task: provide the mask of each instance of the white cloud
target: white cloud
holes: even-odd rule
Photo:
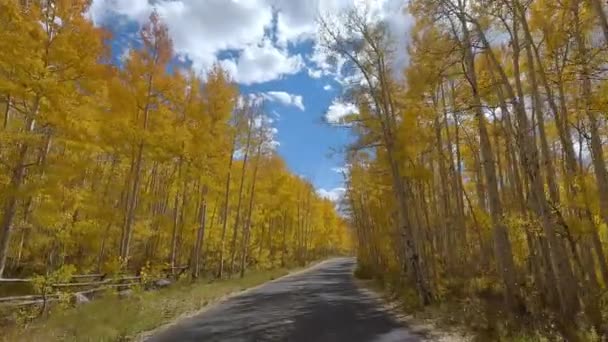
[[[312,73],[315,74],[319,74],[319,73],[323,76],[332,76],[337,79],[339,79],[342,72],[342,68],[347,60],[340,56],[338,56],[327,51],[319,45],[318,40],[313,47],[312,53],[308,57],[307,55],[307,60],[313,65],[314,65]],[[309,70],[309,76],[311,73],[310,68]]]
[[[231,51],[235,57],[220,62],[238,82],[245,84],[264,82],[280,78],[284,75],[297,73],[304,65],[302,57],[298,55],[292,55],[284,48],[280,48],[271,43],[267,34],[273,23],[273,7],[269,0],[152,0],[94,0],[88,13],[95,23],[102,24],[117,15],[142,24],[146,21],[151,12],[156,9],[169,30],[177,54],[187,56],[197,70],[204,72],[217,62],[220,52]]]
[[[338,13],[348,7],[362,0],[268,0],[277,10],[277,39],[280,44],[285,44],[315,37],[317,30],[317,25],[316,20],[320,14],[333,13]]]
[[[288,51],[275,47],[268,39],[264,39],[261,44],[247,47],[242,52],[236,60],[229,59],[223,60],[220,63],[232,76],[237,82],[245,84],[260,83],[278,79],[285,75],[289,75],[297,73],[303,68],[304,64],[301,55],[289,56]]]
[[[303,97],[300,95],[296,95],[281,91],[268,91],[270,92],[262,93],[262,97],[270,101],[275,101],[287,106],[292,106],[296,107],[302,111],[304,111],[305,107],[303,103]]]
[[[406,67],[409,60],[407,52],[407,46],[409,42],[409,32],[413,24],[413,19],[407,10],[408,2],[404,1],[387,0],[383,2],[382,11],[382,15],[381,19],[386,23],[396,51],[392,67],[395,69],[394,72],[400,75],[402,70]]]
[[[139,22],[144,22],[149,16],[153,9],[148,0],[132,0],[128,1],[112,0],[94,0],[89,9],[89,15],[95,24],[99,24],[105,21],[113,14],[118,14]]]
[[[278,128],[274,127],[275,119],[268,115],[263,114],[257,116],[253,119],[252,126],[255,128],[256,136],[263,137],[262,152],[265,153],[269,153],[270,151],[274,151],[280,146],[280,142],[277,140],[278,136]],[[233,155],[234,158],[239,160],[243,158],[245,154],[244,148],[240,148],[235,151]],[[250,96],[251,99],[257,100],[259,97],[254,96]],[[243,102],[246,100],[241,97],[241,101]]]
[[[254,127],[262,129],[262,133],[264,137],[265,142],[263,146],[265,151],[272,151],[279,147],[280,143],[277,139],[278,133],[278,129],[275,127],[273,127],[275,120],[271,117],[267,115],[262,115],[255,118],[254,123]]]
[[[349,115],[354,114],[358,114],[359,110],[357,106],[351,103],[344,103],[336,99],[335,99],[329,107],[325,115],[326,120],[330,123],[337,124],[342,123],[344,118]]]
[[[333,90],[333,87],[331,85],[327,84],[328,85],[325,85],[323,89],[327,91],[329,91]]]
[[[340,74],[344,61],[332,59],[316,45],[319,41],[317,19],[319,15],[343,13],[349,7],[359,7],[361,3],[370,3],[378,20],[384,20],[397,38],[400,53],[405,56],[406,50],[402,44],[407,38],[407,26],[411,20],[407,20],[403,10],[407,1],[399,0],[127,0],[93,0],[88,14],[96,24],[109,23],[111,18],[134,21],[140,24],[145,22],[153,10],[157,10],[162,19],[167,25],[177,54],[188,57],[198,71],[206,71],[222,57],[220,62],[238,82],[246,84],[265,82],[299,72],[305,65],[302,57],[288,51],[288,45],[311,39],[314,46],[313,54],[307,58],[309,76],[316,78],[331,75],[335,77]],[[233,57],[225,58],[225,52]],[[276,37],[276,43],[271,38]]]
[[[280,45],[285,45],[291,41],[297,41],[303,39],[310,38],[314,35],[316,27],[315,24],[315,19],[317,15],[319,0],[306,0],[302,1],[286,0],[270,0],[278,11],[277,16],[277,39]]]
[[[338,203],[343,198],[346,191],[346,189],[342,187],[338,187],[328,190],[327,190],[323,188],[317,189],[317,194],[321,197],[329,200],[335,203]]]
[[[356,38],[359,34],[342,23],[341,16],[349,10],[355,9],[359,15],[363,15],[370,24],[384,23],[387,28],[390,47],[394,54],[391,59],[391,66],[395,75],[401,77],[403,69],[406,65],[408,60],[407,49],[407,44],[409,40],[409,34],[413,21],[407,10],[408,0],[351,0],[348,8],[341,8],[337,11],[331,11],[324,17],[330,27],[337,32],[344,38]],[[317,35],[312,55],[307,58],[323,71],[325,75],[333,75],[336,81],[343,83],[344,77],[349,76],[342,73],[353,71],[349,61],[345,60],[342,56],[336,55],[322,47],[323,36]],[[344,68],[345,64],[350,67]]]
[[[318,79],[322,77],[323,75],[323,70],[318,69],[308,68],[308,73],[309,77],[316,79]]]
[[[195,67],[200,70],[205,70],[213,65],[219,52],[227,50],[242,51],[236,71],[246,73],[242,76],[238,74],[238,81],[244,78],[247,84],[251,82],[251,64],[257,62],[263,64],[268,61],[267,46],[264,39],[266,30],[271,25],[272,17],[272,8],[262,0],[233,1],[219,0],[181,0],[175,1],[162,0],[154,2],[159,14],[168,27],[177,53],[186,55],[192,60]],[[278,58],[283,57],[278,53],[272,57]],[[242,57],[244,64],[240,65]],[[279,63],[283,62],[284,57]]]
[[[120,55],[120,61],[124,63],[128,61],[131,55],[131,51],[132,51],[131,47],[126,47],[122,52]]]
[[[333,167],[331,170],[341,175],[347,175],[349,173],[349,169],[348,166],[344,166],[340,167]]]

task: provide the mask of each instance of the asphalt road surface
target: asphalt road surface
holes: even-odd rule
[[[325,262],[306,271],[279,279],[225,301],[196,316],[181,321],[147,340],[153,342],[165,342],[189,341],[212,342],[218,341],[235,342],[279,341],[300,342],[422,342],[421,337],[414,334],[384,311],[376,299],[360,291],[355,284],[352,275],[354,260],[346,257]]]

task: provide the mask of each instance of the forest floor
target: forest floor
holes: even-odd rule
[[[205,307],[248,289],[286,275],[295,270],[281,269],[265,271],[251,271],[242,279],[236,278],[220,281],[200,281],[193,284],[188,281],[181,281],[167,288],[156,291],[134,291],[129,298],[119,298],[115,295],[108,295],[104,297],[76,307],[55,307],[45,317],[37,319],[23,327],[2,328],[3,332],[0,336],[0,341],[46,341],[130,341],[139,339],[143,333],[193,314]]]

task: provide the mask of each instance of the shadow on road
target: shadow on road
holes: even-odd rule
[[[342,258],[329,261],[306,272],[280,279],[222,303],[199,315],[179,323],[159,335],[153,337],[148,341],[226,341],[230,342],[251,341],[338,342],[408,342],[421,341],[419,337],[408,331],[406,327],[396,321],[380,307],[376,301],[358,290],[352,278],[353,259]]]

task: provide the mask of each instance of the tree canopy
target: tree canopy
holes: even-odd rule
[[[342,59],[356,81],[348,90],[348,97],[358,105],[360,114],[344,118],[359,139],[349,150],[349,171],[347,194],[351,225],[356,229],[360,272],[383,279],[395,288],[412,288],[421,305],[453,300],[483,300],[492,304],[501,314],[500,326],[516,320],[538,330],[550,325],[569,342],[584,339],[575,332],[590,326],[598,335],[605,334],[603,297],[608,279],[605,250],[608,221],[608,176],[603,145],[606,138],[606,64],[608,33],[604,5],[598,0],[534,1],[411,0],[408,7],[415,21],[410,33],[409,64],[405,71],[393,68],[398,51],[384,23],[373,22],[364,10],[355,10],[340,17],[321,21],[325,49]]]
[[[202,75],[177,62],[167,28],[155,12],[140,30],[140,46],[130,50],[119,65],[111,64],[110,33],[93,25],[86,15],[90,1],[24,1],[0,0],[0,111],[3,115],[0,136],[0,276],[24,276],[48,273],[71,264],[78,272],[136,272],[144,267],[174,267],[188,264],[195,278],[202,272],[215,275],[242,273],[249,267],[266,268],[305,262],[349,249],[349,236],[344,219],[335,211],[333,203],[320,197],[309,182],[293,174],[273,148],[270,123],[262,105],[248,99],[219,65]]]

